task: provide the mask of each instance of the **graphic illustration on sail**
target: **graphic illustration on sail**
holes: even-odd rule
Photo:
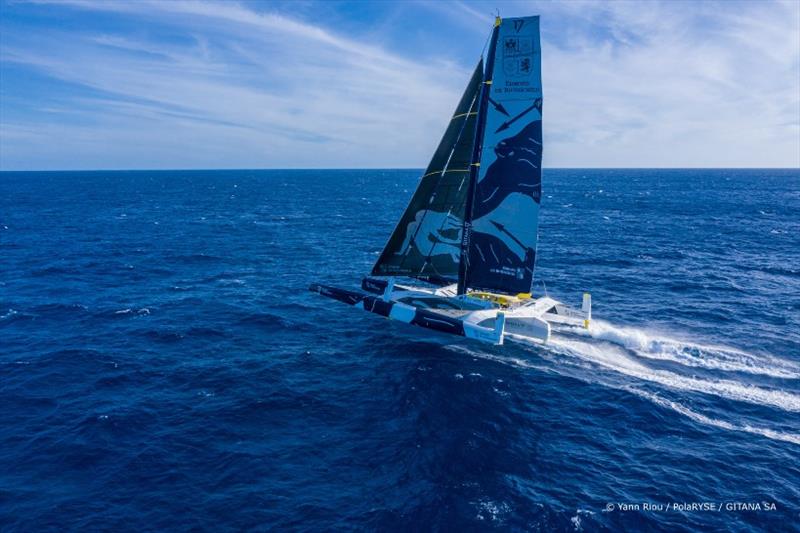
[[[541,63],[538,16],[504,21],[499,28],[493,55],[487,61],[488,105],[482,126],[481,152],[468,219],[470,227],[465,239],[465,287],[511,294],[529,293],[532,285],[538,230],[538,215],[541,193],[542,117]]]
[[[469,185],[469,177],[475,131],[477,101],[483,76],[483,64],[482,59],[476,67],[435,153],[426,169],[412,198],[374,267],[371,274],[413,277],[440,283],[455,283],[458,271],[466,195]]]

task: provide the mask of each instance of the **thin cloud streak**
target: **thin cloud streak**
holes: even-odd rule
[[[174,121],[176,112],[207,123],[238,124],[252,136],[243,140],[254,154],[244,160],[264,166],[375,166],[376,156],[388,166],[400,166],[426,157],[438,131],[445,123],[469,71],[448,64],[420,65],[375,47],[336,37],[321,29],[274,15],[262,15],[237,6],[186,2],[124,4],[73,2],[74,7],[99,9],[146,10],[148,18],[158,14],[161,22],[181,27],[187,15],[193,17],[190,28],[208,33],[207,50],[136,41],[125,36],[52,33],[39,39],[36,49],[25,48],[25,35],[10,35],[2,59],[30,67],[67,82],[84,85],[113,98],[135,101],[147,108],[153,125],[140,120],[128,124],[127,138],[148,144],[162,144],[159,135],[186,136],[185,124]],[[93,115],[97,121],[98,137],[107,138],[109,129],[121,127],[119,106],[105,105]],[[202,150],[223,154],[222,166],[237,165],[229,156],[230,131],[204,139]],[[142,166],[152,167],[155,159],[142,152],[135,154]],[[63,139],[87,140],[86,131],[76,137],[67,133],[72,126],[64,126]],[[49,122],[42,131],[58,131],[59,123]],[[406,117],[418,114],[425,118],[410,124]],[[90,145],[76,147],[89,155]],[[275,51],[266,57],[258,55],[264,50]],[[206,158],[187,163],[192,167]],[[186,150],[190,160],[196,150]],[[428,141],[418,147],[420,137]],[[4,141],[13,146],[13,138]]]

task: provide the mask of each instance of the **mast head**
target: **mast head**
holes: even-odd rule
[[[502,21],[502,20],[498,13],[495,18],[494,27],[498,27],[501,25]]]

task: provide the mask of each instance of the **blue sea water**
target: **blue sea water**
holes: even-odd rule
[[[296,530],[797,531],[800,523],[800,170],[545,170],[536,289],[579,306],[582,291],[592,291],[596,319],[590,330],[558,330],[550,345],[491,347],[388,321],[306,291],[311,281],[356,288],[375,259],[414,188],[419,172],[410,170],[207,171],[0,173],[0,529],[9,531],[84,530]]]

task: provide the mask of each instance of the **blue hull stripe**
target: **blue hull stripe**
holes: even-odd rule
[[[308,290],[350,305],[363,304],[364,309],[384,317],[389,317],[395,302],[386,302],[382,298],[365,294],[360,292],[317,284],[312,284]],[[459,319],[447,316],[428,309],[415,308],[415,311],[410,321],[399,319],[405,322],[441,332],[465,336],[464,323]],[[368,279],[364,279],[365,286]]]

